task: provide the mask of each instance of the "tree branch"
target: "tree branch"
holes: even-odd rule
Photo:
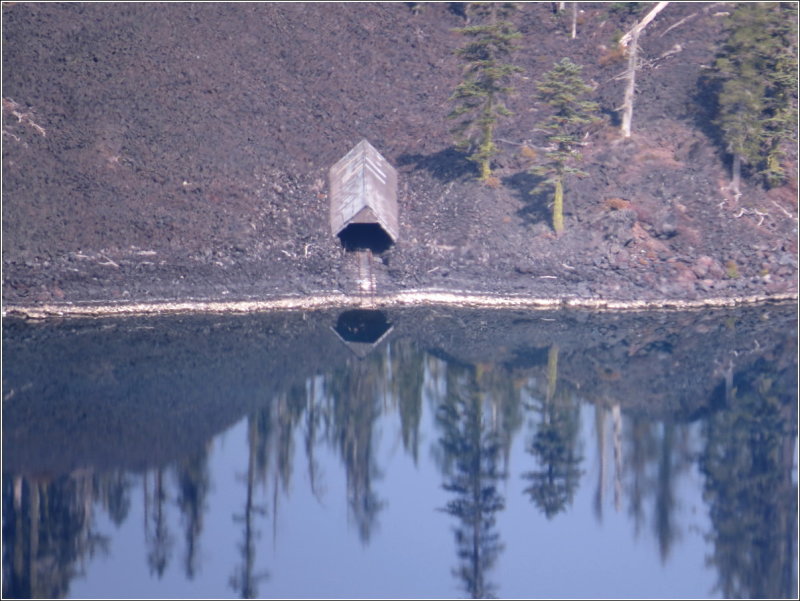
[[[690,19],[701,13],[697,12],[689,15],[683,18],[669,27],[663,32],[661,33],[659,37],[662,37],[671,30],[683,24]]]
[[[619,40],[619,46],[626,48],[629,43],[633,38],[635,33],[637,36],[670,2],[657,2],[655,7],[638,23]]]

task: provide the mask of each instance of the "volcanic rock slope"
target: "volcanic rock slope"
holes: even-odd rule
[[[351,257],[329,230],[327,169],[364,137],[399,169],[400,241],[375,261],[385,291],[424,288],[522,294],[549,298],[688,299],[793,293],[797,288],[797,178],[769,192],[749,182],[738,199],[727,191],[727,160],[710,124],[711,99],[701,84],[723,34],[731,3],[670,3],[642,34],[632,138],[621,140],[618,125],[625,60],[614,53],[612,41],[638,18],[605,3],[581,3],[575,40],[569,34],[569,10],[556,15],[550,3],[520,3],[512,18],[523,36],[513,61],[524,69],[506,103],[515,114],[496,131],[502,152],[494,167],[502,185],[491,189],[477,183],[472,165],[454,149],[447,116],[462,67],[453,52],[464,40],[454,29],[465,25],[464,5],[455,3],[306,3],[3,4],[3,300],[7,304],[205,299],[248,299],[332,291],[355,292]],[[566,232],[555,238],[549,224],[548,197],[531,192],[537,182],[521,149],[545,143],[535,124],[546,113],[533,99],[536,80],[563,56],[581,64],[607,119],[587,137],[584,168],[590,176],[566,185]],[[786,166],[796,174],[796,155]]]

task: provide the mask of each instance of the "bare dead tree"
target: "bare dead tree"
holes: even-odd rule
[[[578,2],[572,2],[572,15],[571,34],[571,38],[574,39],[576,38],[577,14],[578,14]]]
[[[620,46],[628,49],[628,66],[626,74],[626,85],[623,104],[622,133],[624,138],[629,138],[631,135],[631,131],[633,108],[635,93],[635,79],[637,67],[638,42],[639,36],[644,29],[655,17],[660,12],[670,3],[668,2],[658,2],[654,8],[639,22],[629,31],[623,35],[619,42]]]

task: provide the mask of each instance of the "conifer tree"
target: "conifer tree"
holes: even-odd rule
[[[772,23],[774,32],[774,53],[773,69],[768,74],[770,78],[770,97],[768,105],[771,112],[766,125],[766,137],[767,147],[765,168],[762,172],[769,186],[779,185],[786,178],[780,163],[787,142],[797,144],[798,110],[798,2],[784,2],[780,4],[780,15],[776,15]]]
[[[581,78],[582,67],[563,57],[537,84],[536,99],[552,109],[550,115],[538,126],[547,132],[548,151],[544,154],[544,161],[531,170],[532,174],[547,177],[535,190],[543,186],[552,187],[554,192],[553,214],[553,228],[558,235],[563,231],[563,187],[565,179],[572,176],[580,177],[588,175],[575,166],[582,157],[583,139],[589,125],[599,120],[597,103],[582,98],[592,90]]]
[[[464,79],[456,88],[450,99],[455,105],[448,118],[459,120],[452,132],[456,137],[456,144],[458,148],[467,152],[469,159],[478,165],[480,172],[480,181],[490,185],[494,180],[491,169],[491,160],[498,152],[494,139],[495,126],[500,118],[510,116],[510,112],[501,99],[513,91],[513,87],[509,85],[510,78],[523,69],[508,62],[516,48],[515,41],[522,36],[508,20],[500,20],[508,10],[507,6],[493,3],[486,5],[470,6],[469,10],[484,23],[464,27],[456,30],[467,38],[465,45],[457,50],[456,54],[465,61]]]
[[[718,85],[718,113],[714,123],[720,129],[727,150],[733,157],[731,189],[738,195],[740,191],[741,165],[745,164],[761,175],[769,186],[780,184],[785,177],[780,162],[785,144],[796,139],[797,112],[797,3],[743,3],[738,5],[731,16],[729,35],[714,63],[714,78]]]

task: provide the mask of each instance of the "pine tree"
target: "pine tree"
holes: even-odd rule
[[[468,153],[468,158],[479,166],[481,182],[491,184],[494,180],[491,169],[491,160],[498,152],[494,139],[495,126],[499,119],[512,115],[502,101],[502,97],[511,93],[514,88],[508,84],[511,77],[523,69],[507,62],[516,48],[515,41],[522,36],[509,21],[497,19],[508,9],[502,5],[492,4],[481,6],[474,10],[485,24],[472,25],[456,30],[468,39],[464,46],[455,51],[457,55],[466,62],[463,81],[456,88],[450,99],[455,105],[448,118],[460,120],[451,132],[456,136],[456,147]]]
[[[768,108],[770,114],[767,120],[765,136],[766,148],[766,161],[761,173],[765,176],[768,186],[780,185],[786,177],[779,162],[783,155],[786,142],[797,143],[798,85],[798,4],[794,2],[779,3],[779,10],[772,21],[774,51],[773,68],[768,74],[770,78]]]
[[[797,3],[744,3],[737,6],[731,17],[729,36],[718,55],[714,65],[714,78],[718,85],[718,113],[714,123],[720,129],[727,151],[733,156],[732,190],[739,195],[741,164],[747,164],[771,186],[781,183],[784,177],[780,162],[785,144],[796,139],[797,114]]]
[[[553,228],[558,235],[563,231],[563,187],[565,179],[572,176],[582,177],[588,175],[574,166],[582,157],[583,139],[588,125],[599,120],[597,103],[581,99],[592,90],[581,78],[582,67],[574,63],[567,58],[562,58],[537,84],[536,100],[550,106],[553,112],[538,126],[549,133],[547,139],[549,149],[544,156],[545,161],[531,170],[533,174],[547,177],[535,190],[543,186],[552,186],[554,191],[553,218]]]

